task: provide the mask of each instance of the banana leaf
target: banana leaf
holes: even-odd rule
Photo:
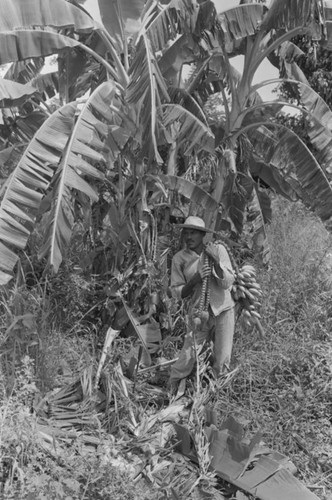
[[[144,34],[138,43],[136,55],[129,72],[130,80],[127,90],[127,98],[128,104],[139,104],[137,120],[140,125],[139,129],[140,133],[139,139],[142,149],[142,155],[150,156],[150,150],[158,164],[162,164],[163,162],[158,150],[157,142],[159,134],[158,120],[158,116],[161,103],[166,102],[170,100],[165,83],[160,71],[156,60],[152,51],[149,39]]]
[[[261,191],[255,186],[248,204],[248,221],[251,226],[251,230],[253,235],[253,242],[255,253],[261,257],[263,264],[268,265],[271,259],[271,251],[268,240],[266,226],[271,220],[272,215],[271,210],[271,200],[267,194]]]
[[[141,25],[140,18],[144,8],[145,0],[98,0],[99,7],[103,24],[116,43],[116,47],[119,53],[124,52],[125,40],[128,35],[133,35],[139,31]]]
[[[76,40],[51,31],[36,29],[26,29],[24,30],[16,30],[9,32],[0,32],[0,44],[2,49],[0,53],[0,65],[16,61],[21,61],[25,59],[35,58],[48,56],[58,52],[63,49],[69,47],[73,48],[82,44]]]
[[[73,127],[76,110],[76,104],[70,104],[61,108],[49,117],[37,132],[25,151],[7,184],[6,189],[0,207],[0,269],[3,273],[0,278],[0,285],[6,284],[11,278],[11,273],[18,258],[15,254],[15,250],[24,248],[34,224],[42,198],[48,188],[55,171],[55,167],[61,158],[65,146]]]
[[[284,179],[307,205],[330,227],[332,220],[331,216],[332,212],[332,188],[328,179],[323,170],[307,147],[299,137],[293,132],[282,125],[267,123],[256,129],[253,127],[249,132],[250,138],[255,148],[255,152],[262,158],[266,164],[271,164],[281,172]]]
[[[169,175],[160,175],[160,177],[168,189],[172,190],[185,197],[193,203],[203,208],[207,212],[215,212],[218,208],[218,202],[210,195],[203,189],[198,186],[194,183],[188,180],[181,177]]]
[[[77,119],[63,156],[53,183],[53,189],[54,195],[52,208],[46,223],[46,232],[44,244],[40,251],[40,257],[47,256],[49,265],[56,273],[61,263],[64,253],[70,241],[74,222],[72,196],[72,190],[80,191],[92,201],[97,201],[98,197],[91,183],[93,179],[100,180],[104,178],[104,174],[94,165],[98,163],[105,163],[108,156],[108,148],[106,144],[109,133],[109,124],[115,119],[110,107],[115,97],[116,88],[114,83],[110,80],[97,88],[86,102]],[[86,180],[90,178],[90,183]]]
[[[7,80],[0,78],[0,107],[10,107],[19,106],[25,102],[29,98],[37,92],[36,88],[32,87],[31,85],[25,84],[21,84],[13,81]]]
[[[85,33],[90,32],[97,27],[95,21],[81,9],[74,5],[64,0],[43,0],[41,3],[40,0],[0,0],[1,11],[0,24],[0,33],[7,33],[16,30],[44,27],[51,27],[54,29],[73,29],[78,33]]]

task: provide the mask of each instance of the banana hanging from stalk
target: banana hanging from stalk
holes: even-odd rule
[[[210,301],[210,282],[212,270],[212,262],[208,255],[204,253],[204,260],[203,265],[207,270],[207,275],[203,278],[202,285],[198,310],[194,311],[194,316],[193,321],[196,328],[200,327],[202,323],[208,320],[209,314],[208,310]]]
[[[232,295],[234,300],[239,303],[242,309],[242,314],[247,325],[257,324],[257,322],[261,317],[258,311],[261,305],[262,290],[259,284],[256,280],[256,271],[253,265],[243,264],[238,270],[235,281],[232,287]]]

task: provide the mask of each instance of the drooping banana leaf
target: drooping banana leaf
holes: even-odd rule
[[[50,99],[55,96],[58,91],[59,86],[58,75],[58,71],[54,71],[45,73],[38,75],[31,80],[31,85],[36,89],[37,89],[40,94],[43,95],[45,100]]]
[[[14,136],[17,140],[25,142],[31,140],[34,135],[44,122],[47,118],[49,116],[47,112],[40,108],[36,108],[30,113],[26,115],[22,115],[18,117],[15,121],[15,126],[13,129]],[[12,143],[15,141],[11,141]]]
[[[157,15],[152,18],[146,26],[146,33],[151,43],[154,53],[161,51],[164,52],[167,47],[170,40],[175,40],[180,33],[193,32],[196,26],[199,8],[195,0],[171,0],[169,4],[163,9],[158,11]]]
[[[197,148],[213,153],[214,153],[214,135],[208,126],[191,113],[181,106],[176,104],[167,104],[162,106],[163,114],[163,124],[166,129],[178,121],[179,124],[176,139],[178,145],[183,151],[185,155],[189,155]]]
[[[1,13],[0,22],[0,33],[6,33],[24,28],[28,28],[51,27],[55,29],[72,29],[76,32],[86,33],[96,29],[97,26],[94,20],[81,9],[63,0],[43,0],[41,3],[40,0],[0,0]]]
[[[183,65],[191,63],[201,58],[201,50],[197,42],[191,34],[185,33],[176,40],[157,62],[164,77],[168,82],[171,85],[175,87],[180,87],[179,82]]]
[[[60,102],[69,102],[75,100],[75,98],[80,97],[90,90],[91,74],[89,75],[89,71],[87,54],[80,50],[64,49],[58,56],[58,87],[60,98]],[[80,84],[83,80],[89,84],[82,88]],[[90,76],[87,80],[86,78],[82,79],[82,75],[88,75]]]
[[[10,175],[18,163],[24,151],[27,146],[27,143],[23,144],[17,144],[13,146],[10,146],[0,151],[0,160],[1,170],[0,177],[7,180]],[[3,195],[0,189],[0,199],[2,199]],[[2,183],[0,180],[0,186]]]
[[[122,302],[129,320],[140,340],[145,351],[148,364],[150,366],[152,362],[150,353],[156,352],[156,351],[161,340],[161,333],[159,325],[157,322],[152,322],[145,324],[141,324],[140,319],[133,311],[128,305],[122,295],[120,295]]]
[[[20,61],[25,59],[36,58],[43,56],[48,56],[58,52],[62,49],[69,47],[75,47],[80,45],[80,43],[74,39],[65,36],[51,31],[35,29],[27,29],[23,30],[17,30],[9,32],[0,32],[0,43],[1,47],[0,58],[0,65],[15,61]]]
[[[98,197],[92,186],[87,182],[86,178],[95,179],[103,179],[103,173],[95,167],[96,162],[105,163],[108,157],[109,150],[106,144],[109,135],[110,125],[116,122],[111,106],[116,97],[116,86],[110,79],[95,90],[82,109],[67,145],[53,185],[55,199],[46,224],[47,230],[44,244],[40,251],[40,257],[48,255],[48,264],[56,273],[60,265],[71,236],[74,221],[72,209],[72,189],[77,190],[89,197],[91,201],[97,201]]]
[[[326,169],[330,173],[332,173],[332,111],[325,101],[307,84],[294,80],[286,80],[287,85],[296,89],[296,92],[301,102],[302,107],[295,107],[300,113],[302,109],[308,114],[308,123],[307,132],[312,144],[315,148],[317,159]],[[283,79],[274,79],[253,86],[253,92],[271,83],[284,83]],[[287,102],[275,101],[275,105],[289,105]],[[251,114],[253,109],[244,112]],[[269,103],[269,106],[274,106],[274,103]]]
[[[237,42],[256,33],[267,9],[263,4],[252,3],[254,4],[245,4],[226,10],[218,15],[218,19],[220,30],[225,40],[225,44],[227,52],[232,52],[234,47],[234,42]]]
[[[332,170],[332,112],[326,102],[307,85],[300,85],[299,90],[301,102],[306,109],[314,118],[314,120],[309,120],[307,132],[311,142],[317,152],[316,156],[319,162],[324,165],[327,171],[331,174]]]
[[[4,75],[4,79],[13,80],[19,83],[25,84],[26,83],[30,83],[32,79],[36,77],[40,72],[44,65],[44,60],[43,56],[38,58],[25,60],[26,61],[19,61],[10,65]]]
[[[267,164],[259,158],[254,154],[250,159],[250,172],[254,179],[260,179],[275,192],[281,195],[291,201],[295,201],[298,200],[298,195],[287,181],[285,181],[281,173],[276,166],[271,164]]]
[[[292,62],[296,62],[297,59],[304,54],[303,50],[292,42],[288,40],[280,44],[273,54],[269,55],[269,60],[278,70],[280,67],[280,60],[286,60],[291,63]]]
[[[303,201],[329,226],[331,225],[332,203],[332,188],[323,170],[307,147],[303,142],[294,132],[279,124],[266,123],[258,128],[254,126],[247,131],[257,154],[263,158],[266,164],[271,164],[281,172],[286,183],[287,181]]]
[[[207,212],[215,212],[218,208],[218,202],[210,195],[203,189],[198,186],[194,183],[188,180],[181,177],[169,175],[162,175],[161,173],[160,178],[164,183],[166,188],[176,192],[185,197],[193,203],[203,208]]]
[[[301,26],[305,27],[309,27],[314,30],[320,39],[320,29],[323,18],[323,13],[322,2],[319,0],[295,0],[291,2],[287,0],[273,0],[269,6],[269,10],[262,23],[261,28],[266,31],[270,31],[271,29],[280,30],[285,30],[290,31]]]
[[[24,85],[13,81],[7,80],[0,78],[0,107],[10,107],[19,106],[23,103],[34,94],[38,91],[36,89],[30,85],[26,84]]]
[[[263,264],[268,264],[271,257],[271,250],[269,246],[268,237],[267,239],[266,223],[271,221],[271,204],[270,199],[267,194],[258,190],[255,185],[248,203],[248,221],[251,227],[253,244],[255,250],[262,260]]]
[[[55,171],[54,165],[58,164],[73,127],[76,109],[76,104],[70,104],[57,111],[49,117],[37,132],[27,148],[8,182],[0,207],[0,269],[3,273],[0,278],[0,285],[6,284],[10,280],[14,265],[17,261],[16,250],[24,248],[34,225],[34,221],[38,211],[42,198],[48,187]]]
[[[193,115],[204,124],[207,126],[208,122],[206,114],[198,103],[194,98],[187,90],[183,88],[179,88],[169,87],[168,90],[171,99],[174,104],[178,104],[184,108]]]
[[[332,129],[332,111],[325,101],[309,85],[297,80],[291,79],[284,80],[279,78],[272,79],[262,82],[252,87],[251,93],[256,91],[267,85],[280,83],[281,84],[286,83],[289,85],[297,87],[301,98],[301,103],[310,114],[319,122],[330,129]],[[283,105],[288,105],[290,104],[284,101]]]
[[[1,0],[0,38],[1,46],[0,64],[51,55],[66,47],[74,47],[79,45],[92,55],[92,50],[80,43],[79,39],[74,39],[73,34],[77,33],[82,36],[97,30],[102,33],[103,27],[98,24],[83,10],[75,5],[63,0],[56,1],[48,0],[41,2],[34,0],[27,2],[20,0]],[[66,30],[67,37],[55,31]]]

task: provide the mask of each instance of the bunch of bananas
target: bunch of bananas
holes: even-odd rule
[[[260,299],[262,296],[262,291],[260,286],[256,279],[256,270],[252,265],[244,264],[238,270],[235,281],[232,288],[232,295],[234,300],[239,303],[246,324],[248,325],[255,324],[261,317],[257,309],[259,309],[261,305]]]

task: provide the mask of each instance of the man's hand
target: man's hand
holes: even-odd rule
[[[213,262],[214,268],[215,271],[219,278],[223,279],[224,278],[224,274],[222,268],[220,267],[219,256],[218,248],[212,241],[208,242],[205,248],[205,252]]]
[[[219,262],[219,255],[217,246],[212,242],[208,242],[205,248],[205,252],[214,262],[218,264]]]
[[[191,295],[194,291],[196,285],[200,283],[201,283],[202,279],[200,272],[196,272],[195,274],[187,284],[186,283],[182,290],[181,295],[182,298],[185,298]]]

